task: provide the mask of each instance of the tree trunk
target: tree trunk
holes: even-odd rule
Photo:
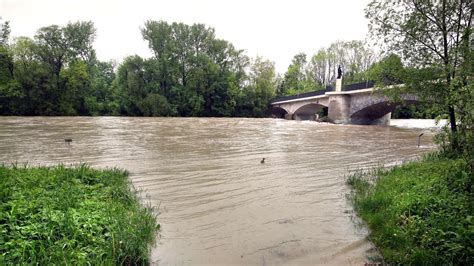
[[[448,107],[449,113],[450,124],[451,132],[451,146],[453,150],[454,151],[456,151],[458,149],[457,132],[457,128],[455,116],[455,111],[453,107],[451,106]]]

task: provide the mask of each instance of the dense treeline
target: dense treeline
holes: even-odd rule
[[[92,44],[97,33],[92,22],[82,22],[70,23],[63,27],[54,25],[40,28],[32,39],[24,37],[17,38],[11,45],[8,40],[10,29],[8,22],[1,24],[0,65],[0,115],[105,115],[160,116],[264,116],[270,99],[274,98],[277,82],[274,63],[259,57],[251,59],[227,41],[217,39],[213,29],[201,24],[187,25],[180,23],[169,23],[161,21],[147,21],[141,33],[155,55],[147,60],[138,56],[129,56],[117,67],[113,62],[102,62],[97,59]]]
[[[33,38],[21,37],[9,42],[10,26],[8,22],[0,24],[1,33],[0,54],[0,115],[117,115],[140,116],[234,116],[261,117],[267,115],[268,104],[273,97],[323,89],[334,82],[337,65],[345,66],[345,83],[367,80],[367,70],[375,61],[374,53],[360,41],[337,41],[328,48],[320,49],[308,63],[306,53],[296,54],[284,76],[277,76],[274,63],[261,57],[251,58],[227,41],[216,38],[214,29],[201,24],[188,25],[181,23],[169,23],[162,21],[147,21],[142,29],[142,36],[155,56],[147,59],[135,55],[126,57],[118,67],[115,62],[102,62],[97,59],[93,46],[96,30],[92,22],[74,22],[62,27],[55,25],[40,28]]]
[[[111,88],[111,84],[114,79],[113,65],[109,63],[99,62],[96,58],[92,44],[96,35],[96,31],[91,21],[70,23],[64,27],[53,25],[39,29],[33,39],[22,37],[18,38],[13,44],[9,45],[8,40],[9,26],[7,22],[2,25],[2,31],[5,35],[0,45],[0,67],[2,74],[0,82],[0,114],[7,115],[76,115],[109,114],[114,111]]]
[[[33,38],[21,37],[9,42],[10,26],[8,22],[0,23],[0,115],[116,115],[139,116],[229,116],[262,117],[268,115],[268,103],[277,96],[283,96],[318,90],[334,84],[338,66],[342,65],[344,69],[344,83],[349,84],[373,79],[391,83],[400,82],[399,75],[404,69],[399,57],[391,55],[378,62],[376,54],[361,41],[336,41],[327,48],[321,48],[309,59],[305,53],[296,54],[286,72],[281,76],[277,75],[274,63],[261,57],[251,58],[227,41],[216,38],[214,29],[201,24],[188,25],[181,23],[169,23],[162,21],[147,21],[140,32],[154,55],[150,58],[142,58],[136,55],[126,57],[120,65],[113,62],[98,61],[93,47],[96,31],[92,22],[74,22],[62,27],[55,25],[40,28]],[[433,117],[440,112],[428,112],[423,108],[405,107],[395,112],[396,117]]]

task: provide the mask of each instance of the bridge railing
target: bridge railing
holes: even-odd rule
[[[276,102],[292,100],[294,99],[311,97],[316,96],[323,95],[327,92],[334,91],[334,89],[332,86],[328,86],[323,90],[321,90],[303,93],[295,95],[280,97],[275,99],[270,102],[270,104],[272,104]]]
[[[343,86],[342,91],[351,91],[364,89],[373,88],[375,85],[375,81],[366,81],[364,82],[363,82],[352,84],[347,85]]]
[[[296,99],[305,98],[322,95],[326,94],[325,93],[334,91],[334,88],[332,86],[328,86],[323,90],[321,90],[304,93],[299,94],[295,95],[280,97],[275,99],[270,102],[270,104],[272,104],[283,101],[287,101]],[[352,91],[366,89],[373,88],[375,85],[375,81],[366,81],[364,82],[356,83],[343,86],[342,91]]]

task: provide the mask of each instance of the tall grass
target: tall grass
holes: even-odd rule
[[[151,208],[140,205],[138,198],[129,181],[126,172],[118,169],[102,170],[95,170],[85,165],[69,168],[63,166],[51,167],[30,167],[13,165],[12,167],[0,166],[0,265],[9,264],[130,264],[149,264],[150,245],[153,244],[159,226]]]
[[[420,161],[409,163],[386,170],[380,169],[365,173],[358,172],[347,179],[347,184],[353,188],[351,199],[358,214],[366,223],[370,230],[370,238],[381,251],[384,258],[389,264],[416,265],[436,265],[443,264],[474,265],[474,227],[473,212],[474,208],[473,177],[465,159],[450,159],[432,155]]]

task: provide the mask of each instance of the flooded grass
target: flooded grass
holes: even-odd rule
[[[152,209],[140,205],[137,195],[128,179],[126,172],[118,169],[96,170],[85,165],[69,168],[63,166],[51,167],[30,167],[14,165],[10,167],[0,166],[0,264],[73,264],[107,264],[148,264],[150,248],[159,227]]]
[[[473,218],[474,198],[472,191],[473,176],[468,170],[465,160],[459,159],[448,159],[432,155],[422,160],[409,163],[386,170],[378,169],[365,173],[359,172],[354,174],[347,179],[347,184],[353,188],[351,199],[358,214],[367,224],[370,230],[370,238],[381,251],[386,262],[390,264],[415,265],[435,265],[442,264],[471,265],[474,261],[474,222]]]

